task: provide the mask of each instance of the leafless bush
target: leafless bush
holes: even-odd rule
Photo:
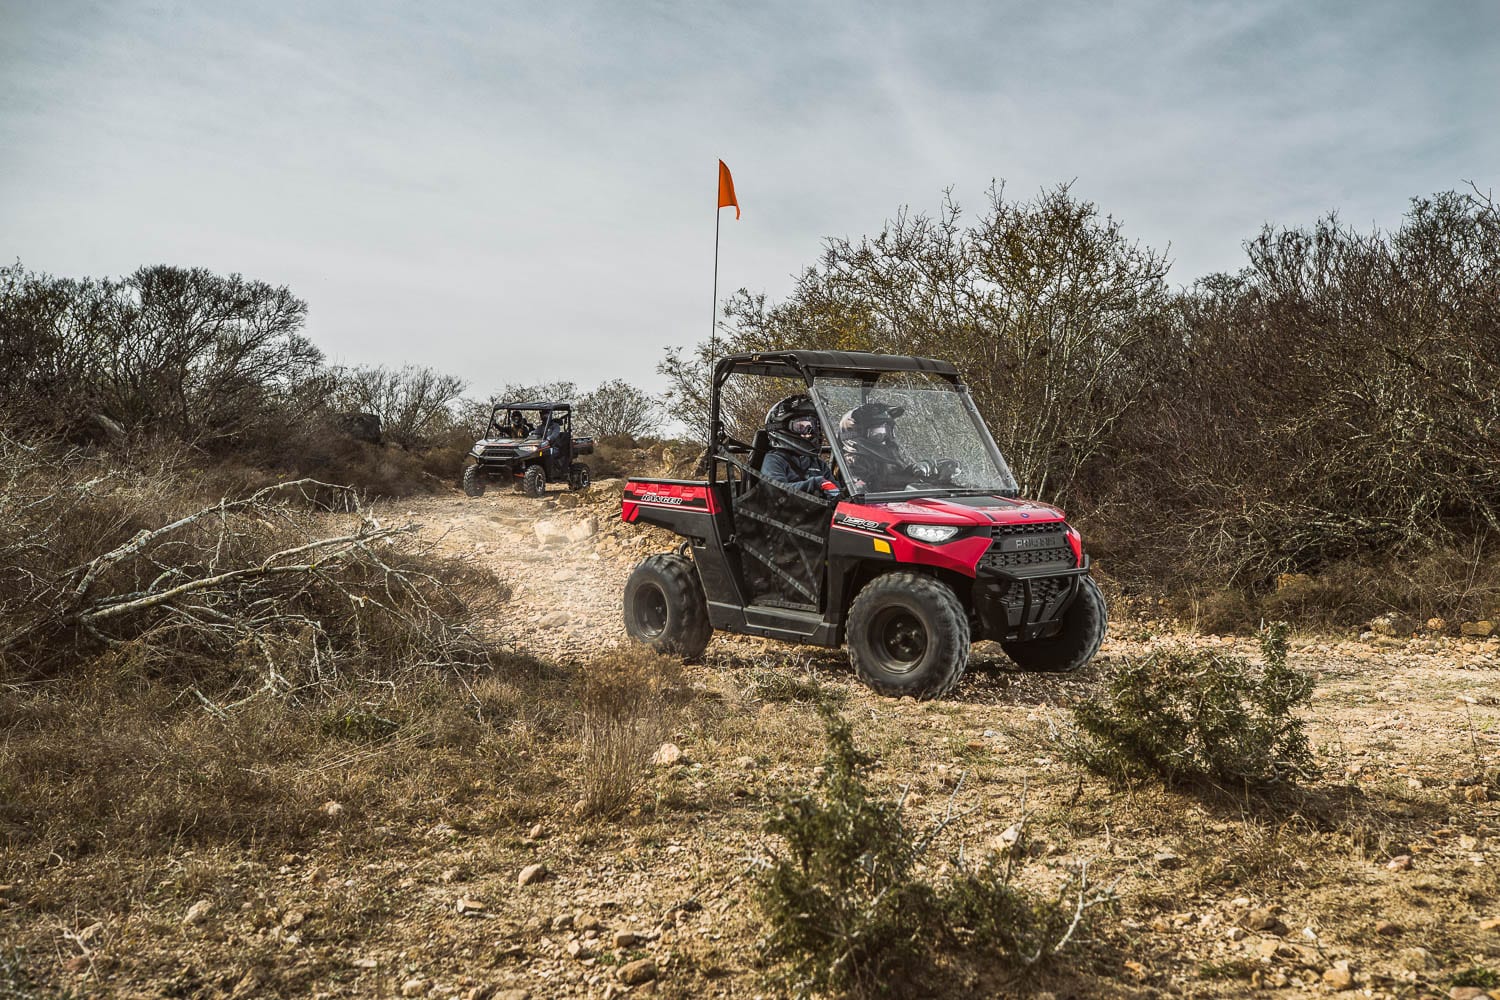
[[[622,650],[587,665],[582,682],[583,722],[581,745],[582,802],[585,813],[610,817],[625,808],[647,773],[651,755],[668,729],[668,692],[681,668],[674,660],[638,650]]]
[[[0,270],[0,394],[9,400],[13,418],[25,420],[27,429],[59,432],[73,439],[98,437],[100,416],[125,433],[168,436],[211,449],[291,425],[320,405],[323,393],[321,354],[300,332],[307,306],[284,288],[203,270],[162,266],[142,268],[126,278],[68,280],[27,272],[19,264]]]
[[[1029,200],[1010,200],[997,188],[979,218],[966,222],[951,199],[934,215],[900,212],[872,238],[826,240],[823,254],[781,303],[742,291],[726,303],[721,352],[799,348],[870,350],[944,357],[958,365],[1026,493],[1068,505],[1110,539],[1112,572],[1137,583],[1203,591],[1228,582],[1247,592],[1264,593],[1277,575],[1362,562],[1415,582],[1411,568],[1446,548],[1466,549],[1500,530],[1500,210],[1488,193],[1452,191],[1414,200],[1402,224],[1391,232],[1358,232],[1331,216],[1306,227],[1268,227],[1246,244],[1247,266],[1237,273],[1210,275],[1177,293],[1167,291],[1165,255],[1127,239],[1121,226],[1063,185]],[[708,344],[672,352],[660,363],[674,411],[701,424],[706,411]],[[730,419],[753,425],[765,407],[728,394]],[[1418,603],[1451,605],[1450,595],[1432,593]]]
[[[627,435],[631,437],[639,437],[654,432],[660,425],[657,403],[648,393],[620,379],[606,380],[593,390],[578,397],[575,409],[575,431],[600,436]]]
[[[801,348],[850,349],[944,357],[959,366],[1029,496],[1065,497],[1081,470],[1108,447],[1110,429],[1141,395],[1148,380],[1145,349],[1167,309],[1166,257],[1126,238],[1121,224],[1061,185],[1030,200],[1008,200],[1002,187],[992,188],[984,214],[966,227],[959,206],[948,197],[936,216],[900,211],[874,238],[826,240],[821,262],[805,270],[788,301],[769,306],[764,297],[742,291],[726,305],[730,324],[720,352]],[[706,410],[706,347],[693,358],[670,352],[659,369],[669,378],[669,397],[685,415]],[[758,423],[767,408],[757,400],[746,415]]]
[[[453,405],[467,385],[459,378],[442,374],[429,367],[406,365],[397,370],[381,366],[366,366],[340,370],[337,374],[336,403],[340,410],[374,413],[380,417],[382,432],[388,439],[408,449],[427,445],[442,436],[453,421]]]

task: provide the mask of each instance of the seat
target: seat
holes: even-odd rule
[[[770,441],[768,431],[761,429],[756,431],[752,444],[751,454],[748,463],[749,467],[759,472],[770,448]]]

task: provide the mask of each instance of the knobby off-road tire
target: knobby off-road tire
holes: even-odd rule
[[[847,632],[850,660],[858,677],[873,690],[888,696],[910,695],[922,699],[940,698],[955,689],[966,668],[971,641],[968,618],[961,602],[951,588],[937,579],[917,573],[898,571],[877,576],[858,593],[850,609]]]
[[[461,482],[461,488],[468,497],[478,497],[484,494],[486,487],[486,482],[479,469],[479,465],[468,465],[463,472]]]
[[[526,469],[523,479],[523,492],[529,497],[540,497],[545,493],[546,483],[546,476],[545,471],[540,464],[533,464]]]
[[[579,491],[588,489],[591,483],[589,468],[585,463],[573,463],[569,472],[568,485],[570,490]]]
[[[1098,651],[1105,637],[1107,626],[1107,609],[1102,595],[1092,578],[1082,577],[1076,598],[1063,617],[1061,632],[1055,637],[1019,642],[1002,642],[1003,651],[1024,671],[1062,673],[1074,671],[1090,661]]]
[[[704,593],[695,567],[690,559],[676,554],[654,554],[643,560],[628,578],[624,592],[624,616],[627,635],[659,652],[694,659],[702,654],[712,635]]]

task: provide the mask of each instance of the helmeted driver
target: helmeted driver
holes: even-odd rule
[[[842,493],[830,466],[821,459],[819,452],[822,442],[822,434],[814,405],[808,395],[793,395],[780,400],[767,413],[765,426],[771,445],[760,467],[762,476],[796,491],[836,498]]]
[[[897,442],[895,420],[905,413],[904,407],[878,402],[868,402],[850,410],[841,418],[839,426],[839,444],[846,469],[853,480],[850,487],[857,492],[887,492],[905,489],[915,482],[933,479],[936,474],[934,467],[928,462],[911,462]]]

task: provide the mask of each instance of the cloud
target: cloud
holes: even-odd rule
[[[1353,11],[1300,3],[942,4],[578,3],[557,6],[385,2],[309,5],[15,4],[0,42],[0,163],[4,253],[58,274],[116,274],[161,261],[234,270],[290,286],[311,303],[310,333],[330,354],[352,362],[420,361],[463,375],[484,391],[509,381],[628,379],[651,386],[661,346],[701,340],[709,323],[715,159],[730,162],[746,213],[723,223],[719,286],[784,294],[826,236],[871,233],[903,204],[933,211],[950,184],[961,203],[977,208],[992,177],[1020,197],[1065,179],[1150,245],[1172,244],[1177,282],[1240,264],[1240,243],[1267,221],[1300,225],[1335,207],[1353,224],[1395,224],[1408,198],[1476,179],[1492,183],[1500,142],[1487,118],[1500,75],[1487,49],[1500,9],[1477,0],[1426,7],[1375,1]]]

